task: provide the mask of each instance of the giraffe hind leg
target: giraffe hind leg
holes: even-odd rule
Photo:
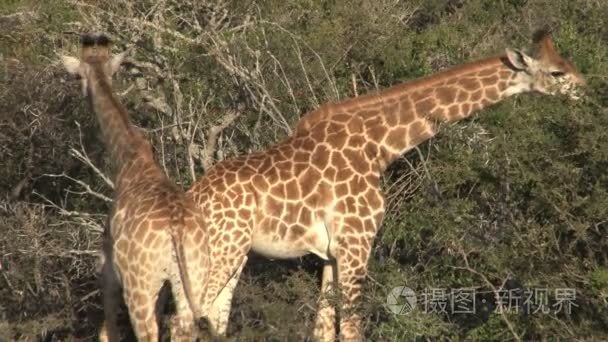
[[[322,277],[321,293],[318,302],[318,309],[313,336],[316,341],[334,341],[336,336],[336,315],[334,303],[330,303],[330,298],[334,291],[335,281],[336,264],[335,260],[330,260],[324,262]]]
[[[110,259],[106,259],[102,268],[102,275],[101,273],[104,318],[99,335],[99,340],[103,342],[116,342],[120,340],[120,337],[117,322],[117,317],[122,298],[120,285],[112,267]]]
[[[145,267],[140,264],[136,264],[129,271],[130,277],[126,279],[123,288],[123,296],[128,310],[129,316],[133,330],[138,341],[152,341],[157,342],[159,338],[159,320],[157,306],[164,282],[165,276],[159,273],[151,273],[145,272],[151,267]],[[157,258],[153,258],[158,265],[161,261]]]
[[[139,291],[132,293],[127,293],[125,297],[133,330],[138,341],[142,341],[157,342],[159,338],[158,318],[156,315],[156,301],[158,297],[158,290],[155,294],[154,291]]]

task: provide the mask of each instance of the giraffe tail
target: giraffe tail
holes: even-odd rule
[[[173,247],[175,252],[180,276],[184,292],[190,308],[196,320],[202,316],[192,290],[192,280],[188,271],[187,259],[184,247],[185,241],[185,231],[187,228],[185,221],[185,204],[183,200],[175,200],[170,202],[171,204],[170,211],[171,215],[170,220],[170,231]],[[202,265],[194,265],[198,267]]]

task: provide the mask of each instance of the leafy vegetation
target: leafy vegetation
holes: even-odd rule
[[[130,60],[115,85],[137,124],[149,131],[159,159],[173,178],[186,188],[201,174],[206,131],[233,107],[243,114],[221,137],[216,158],[226,158],[263,149],[287,136],[301,115],[323,103],[339,100],[435,72],[443,68],[501,52],[507,47],[528,47],[533,30],[544,25],[552,28],[558,50],[565,52],[588,80],[587,98],[578,102],[538,95],[524,95],[493,106],[474,118],[444,128],[438,136],[394,164],[385,176],[389,212],[376,241],[365,292],[365,334],[372,341],[430,340],[608,340],[608,52],[607,1],[532,0],[296,1],[137,1],[62,0],[49,2],[7,1],[0,3],[0,160],[0,251],[0,340],[94,340],[102,309],[96,278],[101,233],[112,189],[101,175],[110,173],[94,117],[81,97],[79,85],[58,66],[58,54],[76,53],[78,33],[103,30],[114,38],[116,52],[129,48]],[[291,340],[311,337],[318,292],[320,262],[314,257],[285,261],[272,261],[252,256],[237,289],[229,329],[231,340]],[[419,295],[416,309],[398,316],[384,305],[390,290],[405,285]],[[475,291],[466,313],[458,313],[450,306],[461,289]],[[574,302],[569,311],[558,305],[565,296]],[[511,297],[511,308],[498,306],[506,293]],[[531,290],[534,303],[524,303]]]

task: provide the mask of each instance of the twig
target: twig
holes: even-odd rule
[[[161,125],[161,127],[152,129],[142,129],[147,133],[154,133],[158,132],[171,128],[179,126],[180,125],[176,123],[176,124],[165,125]],[[183,124],[191,124],[191,121],[186,121],[188,122],[183,122]]]
[[[312,98],[313,98],[315,107],[316,107],[320,106],[319,101],[315,93],[312,85],[309,78],[308,73],[305,67],[302,56],[302,52],[298,44],[294,39],[295,48],[297,57],[298,57],[298,61],[302,70],[307,85],[310,91]]]
[[[110,203],[114,200],[100,193],[93,190],[92,189],[89,184],[88,184],[83,181],[74,178],[64,173],[60,174],[44,174],[41,176],[57,178],[62,178],[60,177],[66,178],[76,183],[85,189],[85,191],[76,194],[82,194],[87,193],[93,196],[103,200],[109,203]]]
[[[97,295],[100,294],[101,291],[99,289],[95,289],[97,290],[94,290],[80,298],[81,302],[86,302],[88,299]]]
[[[102,179],[103,179],[106,184],[113,189],[114,189],[114,183],[101,171],[92,163],[88,156],[73,148],[71,148],[70,151],[72,155],[93,169],[94,172]]]
[[[160,141],[161,158],[160,159],[163,169],[164,173],[167,174],[167,170],[165,156],[164,134],[166,126],[164,125],[164,121],[163,117],[159,114],[157,114],[159,120],[161,125],[161,128],[159,129],[160,133],[159,141]],[[178,127],[178,124],[174,125]]]
[[[192,181],[196,181],[196,175],[195,171],[194,166],[193,154],[198,154],[197,158],[200,157],[199,150],[193,151],[196,148],[200,149],[200,146],[194,143],[194,140],[196,136],[195,132],[196,132],[198,128],[200,123],[201,115],[198,116],[193,128],[190,120],[188,124],[188,129],[190,136],[187,147],[187,159],[190,171]],[[190,101],[189,105],[191,116],[194,112],[192,104],[192,101]]]
[[[320,65],[324,72],[326,79],[330,83],[335,94],[335,98],[339,100],[339,92],[336,83],[335,78],[331,77],[320,55],[302,38],[297,36],[279,24],[275,22],[263,20],[260,20],[260,23],[265,24],[276,27],[281,31],[287,34],[291,37],[294,42],[301,41],[303,45],[311,51],[315,56],[319,62]]]
[[[68,217],[72,217],[76,218],[76,222],[77,224],[91,228],[95,232],[101,233],[104,231],[104,227],[96,222],[95,222],[93,214],[75,211],[71,211],[64,208],[60,206],[53,202],[43,195],[35,191],[31,192],[38,196],[46,202],[47,202],[50,207],[57,209],[60,215]],[[103,216],[102,214],[98,216]]]
[[[236,111],[231,110],[223,117],[221,122],[217,125],[211,127],[208,131],[204,152],[203,161],[202,159],[203,169],[208,170],[213,164],[213,155],[216,150],[217,141],[220,133],[232,123],[241,113]]]
[[[515,330],[510,320],[507,318],[502,309],[502,304],[500,300],[500,296],[499,291],[493,284],[485,275],[478,271],[472,268],[469,263],[467,255],[463,249],[459,248],[465,263],[465,267],[455,266],[451,266],[451,268],[458,269],[462,269],[474,274],[480,277],[488,287],[492,289],[493,292],[498,304],[501,308],[500,312],[500,316],[503,321],[507,326],[513,337],[517,341],[521,341],[520,337]],[[501,287],[501,289],[504,285],[504,282]]]
[[[79,132],[79,142],[81,151],[76,150],[75,148],[71,148],[70,151],[72,155],[93,169],[94,172],[112,189],[114,189],[114,183],[110,179],[110,178],[97,168],[90,159],[87,154],[82,140],[82,136],[81,127],[79,122],[75,121]]]
[[[76,255],[80,256],[81,255],[88,255],[97,256],[101,253],[103,253],[99,250],[68,250],[60,254],[55,254],[53,255],[59,256]]]

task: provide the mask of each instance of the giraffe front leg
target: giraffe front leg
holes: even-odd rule
[[[329,260],[324,263],[322,275],[321,293],[318,302],[318,308],[314,331],[314,338],[318,341],[334,341],[336,336],[336,325],[335,327],[336,317],[335,306],[329,300],[334,293],[335,283],[336,264],[335,260]]]
[[[204,317],[208,319],[211,329],[212,335],[221,335],[225,334],[228,317],[230,310],[233,289],[238,281],[243,266],[247,259],[247,254],[251,245],[251,237],[250,232],[235,234],[236,229],[231,226],[233,223],[226,223],[219,226],[217,230],[223,234],[215,238],[211,238],[210,241],[217,241],[217,243],[210,243],[209,255],[211,256],[206,291],[200,306]],[[228,290],[222,294],[222,292],[232,280],[233,286]]]
[[[239,256],[233,255],[229,256],[223,256],[211,262],[210,270],[207,287],[203,302],[201,306],[204,317],[208,320],[212,335],[217,336],[222,336],[225,332],[225,326],[222,330],[221,321],[221,311],[230,311],[232,292],[229,297],[226,291],[221,299],[222,292],[228,285],[243,263],[244,258],[246,258],[246,253]],[[239,278],[236,278],[235,285]]]
[[[341,293],[340,330],[341,340],[350,342],[359,341],[363,341],[364,336],[361,326],[361,317],[359,311],[359,306],[362,295],[362,290],[367,272],[367,262],[371,249],[373,239],[373,235],[368,235],[356,240],[361,241],[364,243],[352,244],[347,243],[348,239],[344,238],[338,239],[338,254],[337,258],[338,276],[338,282]]]
[[[213,303],[209,315],[209,321],[215,333],[222,336],[226,334],[227,326],[230,313],[233,294],[243,269],[249,257],[244,256],[239,266],[226,285],[221,291]]]
[[[250,228],[241,228],[236,221],[225,216],[223,220],[216,222],[215,230],[218,234],[209,236],[209,270],[206,289],[200,308],[202,314],[208,321],[213,335],[225,335],[231,303],[233,290],[237,283],[251,245],[251,233]],[[222,293],[227,288],[226,292]]]

